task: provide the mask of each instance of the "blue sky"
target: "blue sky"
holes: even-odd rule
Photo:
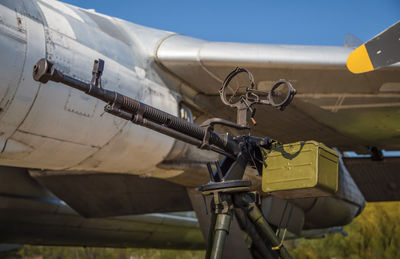
[[[144,0],[139,1],[125,0],[116,1],[102,0],[64,0],[68,3],[88,9],[94,9],[98,12],[130,21],[139,24],[160,29],[167,30],[194,37],[215,41],[225,41],[282,44],[331,45],[343,45],[345,34],[352,33],[365,42],[400,19],[400,1],[396,0],[352,1],[317,1],[313,0],[307,1],[273,1],[269,0],[239,1],[234,0],[228,1],[209,0],[197,1],[187,1],[170,0],[166,1]]]

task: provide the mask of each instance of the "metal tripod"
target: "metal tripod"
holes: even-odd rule
[[[263,258],[276,258],[280,257],[285,259],[291,257],[277,236],[264,217],[257,204],[258,197],[257,193],[249,192],[250,182],[245,180],[226,180],[222,176],[221,167],[217,166],[217,174],[212,173],[210,164],[208,164],[211,180],[208,184],[198,187],[204,196],[208,195],[212,196],[211,207],[211,224],[209,230],[208,241],[207,246],[206,259],[218,259],[222,258],[225,242],[230,229],[232,218],[235,214],[235,210],[240,209],[243,213],[245,217],[236,217],[241,225],[246,225],[245,221],[249,218],[252,224],[252,228],[243,229],[251,238],[257,249],[259,255]],[[220,181],[215,181],[217,177]]]

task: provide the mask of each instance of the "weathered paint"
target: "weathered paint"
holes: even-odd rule
[[[54,1],[33,1],[45,24],[25,15],[23,9],[16,19],[16,11],[3,5],[1,9],[1,19],[6,26],[0,27],[1,31],[0,36],[5,38],[1,50],[15,62],[11,71],[3,70],[1,76],[5,83],[1,85],[1,99],[9,101],[4,106],[0,123],[2,134],[0,164],[22,167],[55,169],[88,170],[142,174],[154,171],[156,167],[170,151],[175,140],[103,113],[103,104],[75,90],[56,83],[40,85],[32,80],[32,67],[38,59],[45,57],[54,62],[63,72],[83,80],[90,80],[93,59],[101,58],[106,61],[106,68],[103,78],[103,85],[108,89],[113,89],[175,115],[178,113],[178,97],[164,86],[146,77],[146,69],[135,55],[135,43],[128,37],[122,38],[122,34],[111,18],[82,10]],[[14,98],[9,97],[14,90]],[[7,62],[1,67],[8,67]],[[85,21],[92,20],[91,24]]]

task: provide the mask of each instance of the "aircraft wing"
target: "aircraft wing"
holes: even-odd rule
[[[292,104],[283,112],[270,107],[257,107],[256,124],[252,132],[261,136],[269,136],[285,143],[311,139],[325,143],[342,151],[351,150],[363,153],[368,152],[368,147],[374,146],[379,148],[396,150],[400,148],[400,80],[400,64],[360,75],[352,74],[346,67],[347,56],[355,49],[350,47],[277,45],[210,42],[179,35],[174,35],[166,38],[159,46],[156,52],[156,59],[159,64],[182,80],[181,91],[187,94],[187,102],[215,116],[227,117],[235,121],[235,111],[224,105],[220,100],[218,91],[225,77],[237,66],[245,67],[253,73],[256,83],[256,89],[269,90],[278,79],[285,79],[291,82],[298,92]],[[362,160],[361,167],[358,159],[346,158],[345,162],[351,174],[368,201],[400,200],[399,195],[395,195],[397,187],[400,183],[395,168],[399,166],[398,159],[391,160],[389,167],[381,161]],[[371,168],[386,168],[384,177],[379,177],[377,170],[371,170]],[[369,181],[362,176],[366,169]],[[372,186],[377,178],[380,185]]]
[[[400,149],[399,126],[395,122],[400,120],[400,113],[397,112],[400,106],[400,66],[397,65],[362,75],[354,75],[346,69],[346,61],[353,48],[345,47],[250,44],[203,41],[175,34],[164,39],[156,51],[156,59],[163,67],[184,81],[182,89],[186,84],[193,90],[190,101],[211,113],[221,112],[232,114],[219,100],[218,91],[225,76],[237,66],[245,67],[253,73],[258,89],[269,90],[274,82],[280,79],[289,80],[297,90],[297,94],[292,105],[284,112],[280,112],[270,107],[260,107],[256,119],[258,123],[254,133],[271,136],[284,142],[295,141],[301,139],[315,139],[344,150],[366,151],[366,146],[375,146],[387,149]]]

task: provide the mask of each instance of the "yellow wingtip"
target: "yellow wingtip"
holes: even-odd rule
[[[356,74],[371,71],[375,70],[374,69],[367,51],[365,45],[366,44],[363,44],[353,51],[349,56],[347,60],[347,67],[351,72]]]

